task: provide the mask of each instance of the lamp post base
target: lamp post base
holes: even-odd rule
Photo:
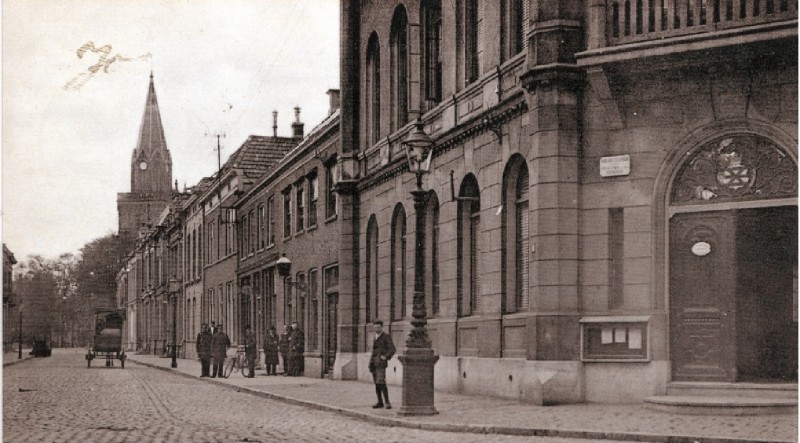
[[[434,355],[432,349],[422,349],[408,348],[405,355],[397,356],[403,365],[402,406],[398,411],[398,415],[405,416],[426,416],[438,414],[434,406],[434,366],[440,356]]]

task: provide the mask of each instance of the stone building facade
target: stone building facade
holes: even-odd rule
[[[426,294],[429,333],[438,356],[434,383],[441,389],[551,403],[586,401],[628,402],[665,394],[681,383],[723,382],[733,385],[749,382],[796,383],[796,312],[797,122],[796,3],[743,1],[735,8],[729,4],[631,2],[501,1],[464,0],[385,2],[342,1],[342,97],[340,166],[344,213],[352,214],[357,240],[342,244],[342,256],[358,250],[353,268],[340,271],[353,284],[348,306],[359,314],[353,340],[339,345],[343,359],[357,361],[355,374],[342,370],[340,377],[369,380],[365,325],[377,316],[386,321],[396,344],[408,336],[413,286],[413,175],[408,173],[401,144],[417,118],[436,143],[431,168],[422,185],[432,196],[427,209]],[[387,378],[396,384],[402,379],[402,364],[393,360]]]

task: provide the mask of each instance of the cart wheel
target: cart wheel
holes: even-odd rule
[[[233,370],[236,365],[235,359],[230,359],[226,365],[225,366],[223,374],[224,377],[227,378],[230,376],[233,371]]]

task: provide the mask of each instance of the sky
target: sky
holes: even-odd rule
[[[216,134],[222,132],[222,162],[251,135],[272,135],[272,110],[278,110],[278,136],[290,136],[295,106],[300,106],[306,134],[329,113],[328,89],[339,88],[339,0],[30,0],[2,2],[2,238],[19,261],[34,253],[51,259],[67,252],[76,252],[91,240],[117,231],[117,192],[130,192],[130,160],[137,141],[152,70],[166,139],[173,160],[173,177],[182,189],[217,171]],[[78,57],[78,49],[91,42],[96,51],[86,50]],[[88,69],[105,62],[94,74]]]

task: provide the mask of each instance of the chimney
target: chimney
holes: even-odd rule
[[[295,113],[296,121],[292,123],[293,138],[303,138],[304,134],[303,133],[304,124],[300,120],[300,107],[294,107]]]
[[[329,115],[333,114],[336,110],[340,108],[340,89],[330,89],[326,92],[329,96],[330,106]]]
[[[278,114],[277,110],[275,110],[272,112],[273,118],[273,137],[277,137],[277,120]]]

